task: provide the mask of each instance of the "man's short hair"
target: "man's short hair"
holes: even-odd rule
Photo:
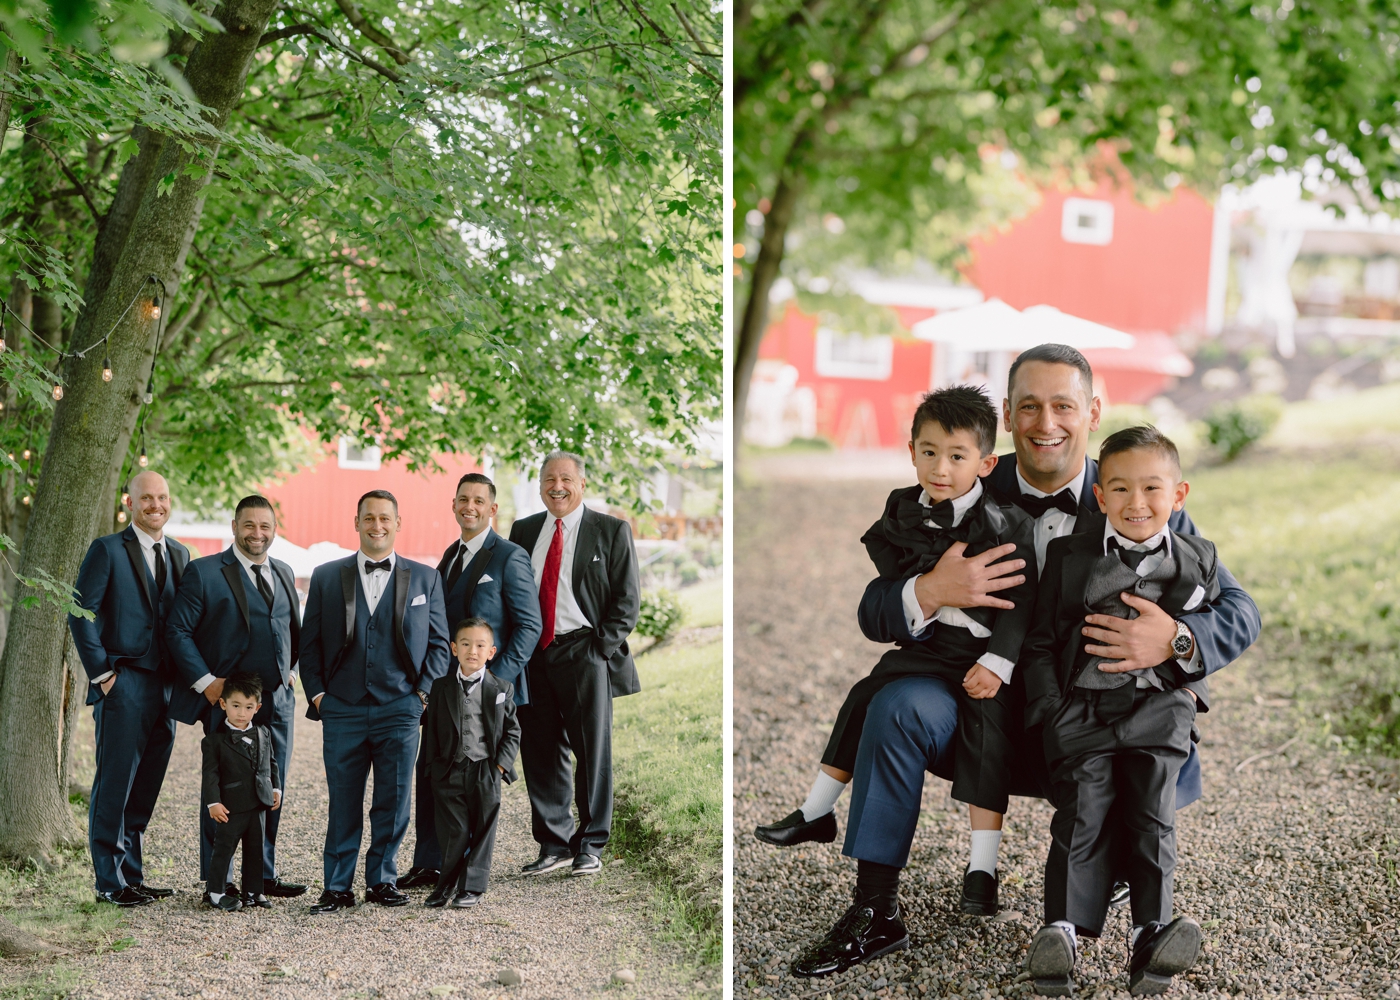
[[[249,509],[266,509],[272,511],[275,524],[276,520],[276,511],[272,504],[265,496],[254,494],[245,497],[240,500],[235,508],[234,517],[235,522],[243,511]]]
[[[497,490],[495,485],[491,479],[482,473],[472,472],[464,475],[460,478],[456,490],[460,490],[461,486],[468,483],[480,484],[488,487],[491,500],[494,502],[497,496]]]
[[[540,476],[543,480],[544,473],[550,463],[557,460],[566,459],[574,462],[579,477],[586,480],[586,470],[584,458],[576,453],[561,450],[557,450],[547,454],[540,466]]]
[[[981,456],[986,456],[995,449],[998,416],[992,402],[981,388],[968,385],[958,385],[936,390],[925,395],[915,412],[911,430],[911,441],[916,441],[923,425],[931,420],[940,424],[946,432],[971,431],[977,438]]]
[[[491,635],[494,643],[494,630],[488,621],[481,617],[473,616],[462,620],[456,625],[452,634],[454,642],[463,630],[472,628],[485,628]]]
[[[231,674],[225,679],[221,694],[222,698],[226,699],[233,694],[240,694],[260,702],[263,689],[261,678],[256,674],[244,671],[238,671]]]
[[[1154,452],[1170,461],[1174,467],[1179,478],[1182,471],[1177,446],[1164,434],[1155,427],[1148,425],[1130,427],[1116,432],[1105,439],[1101,446],[1098,460],[1101,466],[1112,456],[1133,450],[1145,450]]]
[[[1015,401],[1013,390],[1017,373],[1023,364],[1029,362],[1041,362],[1066,365],[1075,368],[1080,372],[1085,389],[1086,398],[1093,399],[1093,374],[1090,364],[1081,352],[1071,346],[1060,344],[1043,344],[1028,349],[1019,354],[1009,369],[1007,387],[1007,397],[1014,405]]]
[[[388,500],[393,506],[396,517],[398,514],[398,505],[395,496],[387,490],[376,489],[363,494],[359,499],[357,503],[357,518],[362,512],[363,504],[370,499]]]

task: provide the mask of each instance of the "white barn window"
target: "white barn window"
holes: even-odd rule
[[[1114,214],[1113,205],[1108,201],[1078,198],[1069,198],[1064,202],[1062,218],[1062,237],[1066,242],[1095,245],[1107,245],[1112,241]]]
[[[381,449],[376,445],[367,445],[347,437],[341,437],[339,441],[338,454],[338,466],[343,469],[369,471],[378,471],[381,466]]]
[[[824,377],[875,380],[888,380],[892,371],[893,341],[889,336],[867,336],[857,333],[844,334],[823,327],[817,330],[815,367],[818,375]]]

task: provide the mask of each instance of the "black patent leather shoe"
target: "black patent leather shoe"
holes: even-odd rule
[[[463,909],[474,907],[479,903],[482,893],[469,891],[464,891],[456,893],[448,905],[450,908]]]
[[[410,901],[409,897],[398,889],[394,884],[385,882],[375,885],[367,891],[365,897],[366,901],[389,907],[395,907],[405,905]]]
[[[123,908],[129,908],[148,904],[154,901],[153,897],[142,893],[133,886],[128,885],[117,891],[100,891],[95,894],[98,902],[111,904]]]
[[[452,892],[450,888],[445,888],[441,889],[435,888],[424,901],[423,906],[431,908],[440,908],[445,906],[452,897]]]
[[[559,856],[542,853],[537,860],[522,867],[521,872],[523,876],[534,876],[544,874],[572,864],[572,859],[568,856]]]
[[[581,853],[573,859],[571,870],[572,876],[584,876],[597,874],[602,871],[601,859],[595,855]]]
[[[1144,925],[1133,947],[1129,973],[1129,992],[1134,996],[1157,995],[1167,992],[1172,984],[1172,976],[1189,970],[1195,963],[1201,950],[1202,934],[1200,926],[1189,917],[1179,917],[1168,924],[1153,922]]]
[[[761,841],[778,847],[788,847],[808,842],[832,843],[837,837],[837,825],[834,812],[830,812],[810,822],[806,821],[800,808],[776,823],[755,827],[755,836]]]
[[[237,894],[223,894],[217,902],[210,903],[217,909],[227,912],[237,912],[243,909],[243,902]]]
[[[344,909],[351,908],[356,905],[356,900],[353,892],[348,891],[344,892],[324,890],[316,903],[310,907],[310,913],[315,914],[334,913]]]
[[[857,903],[847,910],[823,939],[805,952],[793,963],[792,973],[801,977],[823,977],[841,972],[851,967],[892,952],[907,949],[911,943],[897,907],[893,915],[879,914],[870,906]]]
[[[1130,901],[1130,885],[1125,881],[1116,881],[1113,885],[1111,890],[1109,902],[1110,908],[1118,908],[1127,905]]]
[[[308,885],[283,881],[280,877],[272,879],[264,879],[263,894],[270,897],[289,898],[297,897],[307,893]]]
[[[1070,997],[1074,991],[1073,974],[1076,958],[1075,939],[1062,927],[1046,925],[1036,932],[1028,948],[1025,969],[1031,979],[1034,991],[1038,996]]]
[[[168,888],[153,887],[143,883],[129,883],[129,887],[153,899],[163,899],[172,897],[175,890]]]
[[[436,886],[441,874],[439,870],[420,867],[415,866],[411,868],[405,876],[397,881],[398,889],[431,888]]]
[[[998,890],[999,880],[997,875],[980,870],[965,870],[960,907],[963,913],[980,916],[995,916],[998,910]]]
[[[249,892],[243,892],[240,897],[244,909],[258,908],[273,909],[272,903],[264,895],[259,895]]]

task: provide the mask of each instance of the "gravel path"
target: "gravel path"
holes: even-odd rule
[[[609,996],[686,997],[708,992],[680,949],[661,938],[651,912],[652,888],[620,862],[607,863],[603,875],[582,880],[562,875],[524,881],[515,873],[539,852],[529,833],[529,802],[522,782],[506,786],[489,890],[476,910],[464,912],[433,911],[418,905],[429,890],[413,890],[414,903],[397,909],[364,904],[332,916],[311,917],[307,908],[320,892],[326,799],[319,724],[304,719],[299,708],[285,815],[279,833],[279,854],[286,878],[314,885],[305,897],[273,901],[275,909],[223,915],[200,905],[195,825],[199,788],[199,729],[180,725],[173,758],[149,834],[150,883],[177,888],[176,897],[133,910],[126,931],[136,942],[124,951],[79,960],[84,982],[73,998],[139,998],[263,996],[281,998],[399,998],[436,996],[549,998]],[[523,974],[523,985],[499,986],[496,974],[508,966]],[[636,973],[635,986],[610,984],[611,973],[626,968]],[[412,828],[399,854],[400,873],[406,871],[413,852]],[[363,856],[355,889],[363,897]]]
[[[855,864],[839,855],[840,842],[783,851],[755,841],[752,828],[787,814],[805,797],[838,707],[851,683],[868,671],[882,648],[861,637],[854,610],[872,571],[858,539],[895,483],[828,480],[814,462],[804,479],[785,481],[762,469],[736,496],[734,775],[735,815],[734,989],[736,997],[823,997],[914,996],[984,998],[1028,995],[1031,986],[1020,977],[1024,948],[1039,922],[1050,809],[1042,800],[1013,799],[1001,852],[1003,913],[991,920],[956,913],[967,842],[965,808],[948,797],[949,783],[929,777],[901,899],[914,948],[826,980],[791,978],[790,961],[848,906]],[[1249,656],[1215,677],[1215,708],[1202,718],[1205,797],[1180,815],[1176,907],[1206,928],[1205,957],[1172,991],[1173,996],[1400,997],[1400,886],[1400,805],[1397,761],[1350,758],[1319,749],[1299,727],[1290,702],[1270,695],[1260,661]],[[1079,996],[1126,997],[1126,911],[1113,911],[1103,938],[1082,948]],[[843,835],[850,795],[836,807]]]

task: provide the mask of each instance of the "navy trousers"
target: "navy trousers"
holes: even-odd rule
[[[329,791],[328,823],[324,851],[324,889],[332,891],[351,892],[363,834],[365,784],[372,769],[375,780],[370,811],[370,843],[365,860],[365,885],[397,882],[396,858],[411,818],[411,801],[423,706],[417,694],[409,694],[384,704],[348,704],[326,692],[319,709],[323,726],[323,754]]]
[[[152,672],[132,668],[119,671],[109,692],[93,704],[96,738],[96,773],[90,796],[89,825],[89,847],[94,866],[96,890],[100,892],[117,892],[126,885],[143,882],[142,851],[144,834],[158,797],[172,750],[177,724],[167,715],[170,687]]]
[[[270,694],[264,693],[261,710],[254,716],[253,724],[268,727],[273,743],[273,750],[283,791],[283,805],[277,810],[267,810],[264,835],[262,839],[263,879],[270,880],[277,878],[275,851],[279,820],[285,806],[290,754],[293,743],[296,702],[295,692],[292,686],[281,685]],[[219,824],[211,818],[201,792],[200,813],[200,879],[209,881],[209,864],[214,851],[214,841]],[[223,725],[226,715],[216,702],[204,720],[206,734]],[[231,859],[226,882],[234,882]]]

